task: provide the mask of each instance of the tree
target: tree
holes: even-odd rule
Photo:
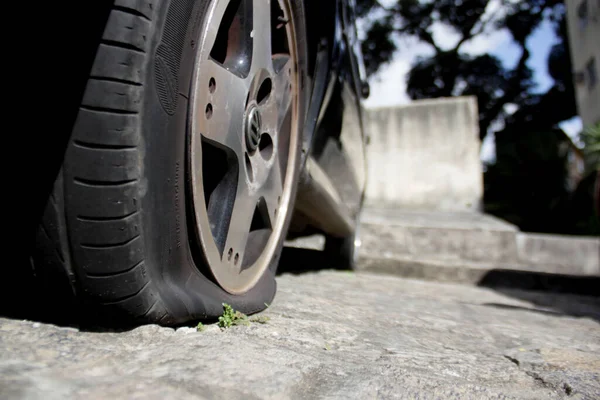
[[[584,151],[586,158],[586,169],[590,172],[600,170],[600,122],[594,126],[590,126],[585,129],[581,134],[584,144]]]
[[[581,134],[584,143],[584,147],[586,176],[584,179],[590,182],[589,186],[591,187],[593,203],[596,216],[600,219],[600,123],[595,124],[597,125],[587,127]],[[595,174],[595,182],[593,177]]]
[[[485,211],[515,224],[525,231],[552,232],[567,233],[565,207],[568,196],[565,186],[567,172],[565,168],[567,155],[564,151],[565,135],[560,129],[548,131],[530,132],[507,131],[496,137],[496,147],[497,157],[495,163],[487,167],[484,181]]]
[[[494,12],[489,12],[488,7],[491,0],[438,0],[434,1],[398,0],[388,7],[376,0],[358,0],[357,11],[367,21],[366,38],[362,45],[368,73],[373,74],[384,64],[391,60],[397,48],[397,39],[401,37],[414,37],[431,48],[431,56],[419,57],[409,72],[407,82],[408,95],[413,99],[444,97],[460,95],[475,95],[478,100],[480,133],[482,140],[496,120],[517,125],[537,119],[541,130],[553,130],[559,122],[576,115],[566,28],[565,7],[561,0],[531,0],[527,1],[495,0],[499,6]],[[549,72],[555,81],[554,87],[544,94],[534,93],[533,73],[528,65],[530,52],[526,45],[531,34],[546,18],[553,23],[558,40],[548,57]],[[503,65],[495,56],[488,54],[471,55],[464,51],[466,44],[477,36],[486,34],[490,29],[507,29],[522,52],[515,66],[511,68]],[[433,30],[435,25],[441,25],[457,34],[459,39],[449,48],[444,48],[434,40]],[[508,104],[519,110],[519,114],[511,118],[506,108]],[[534,116],[542,111],[549,113],[540,118]]]

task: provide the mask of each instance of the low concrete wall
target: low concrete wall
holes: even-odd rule
[[[542,265],[553,266],[561,272],[575,275],[600,276],[600,238],[574,237],[561,235],[557,235],[522,233],[518,233],[516,239],[519,262],[526,265]]]
[[[480,211],[483,193],[483,180],[476,99],[472,97],[417,101],[402,107],[367,109],[366,127],[371,141],[367,148],[368,172],[366,210],[363,214],[361,231],[363,268],[402,274],[409,270],[410,276],[418,277],[418,271],[433,272],[458,279],[479,279],[488,272],[501,269],[583,276],[600,276],[600,239],[553,235],[521,233],[517,227],[475,211]]]
[[[475,212],[446,212],[434,211],[420,212],[401,210],[367,208],[363,211],[360,238],[362,243],[359,254],[359,267],[363,269],[398,274],[411,277],[434,278],[435,272],[441,275],[435,279],[475,283],[489,272],[497,270],[511,270],[579,277],[600,277],[600,238],[526,233],[519,232],[517,227],[487,215]]]
[[[480,146],[476,97],[457,97],[452,98],[416,101],[405,106],[384,108],[367,109],[367,131],[371,141],[367,148],[368,160],[367,205],[381,205],[411,208],[464,211],[481,209],[483,190],[482,165],[480,159]]]

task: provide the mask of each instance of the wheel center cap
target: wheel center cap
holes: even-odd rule
[[[253,106],[247,114],[246,127],[245,126],[246,136],[246,141],[248,150],[252,152],[256,150],[260,142],[261,132],[261,116],[259,111],[257,107]]]

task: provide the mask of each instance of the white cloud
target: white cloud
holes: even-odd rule
[[[411,101],[406,92],[406,75],[410,69],[410,62],[402,58],[397,58],[389,64],[383,67],[380,73],[370,80],[370,96],[365,102],[365,106],[369,108],[405,104]]]
[[[489,133],[484,139],[481,146],[480,153],[480,159],[484,162],[488,163],[492,163],[496,160],[496,156],[495,135],[493,133]]]
[[[460,40],[461,36],[458,32],[448,25],[440,23],[434,23],[431,27],[431,33],[436,44],[439,47],[443,50],[449,50],[455,47]]]
[[[406,92],[406,79],[412,65],[419,56],[433,55],[433,51],[429,45],[419,42],[416,38],[404,37],[395,40],[398,50],[395,56],[389,64],[385,64],[380,68],[379,72],[370,78],[371,93],[369,98],[365,102],[366,108],[398,105],[407,103],[411,101]]]
[[[483,54],[495,50],[500,45],[511,41],[511,36],[507,30],[495,30],[494,32],[486,33],[479,35],[468,41],[461,47],[461,51],[473,55]]]
[[[503,107],[504,112],[510,115],[514,114],[518,109],[519,108],[516,104],[512,103],[506,103]]]
[[[577,144],[582,146],[583,145],[580,140],[579,135],[583,129],[583,125],[581,120],[578,116],[562,122],[559,125],[568,136]]]

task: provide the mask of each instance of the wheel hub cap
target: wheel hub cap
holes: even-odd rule
[[[260,142],[261,134],[261,117],[260,112],[257,107],[253,106],[249,110],[247,114],[246,129],[246,139],[247,147],[250,152],[254,152],[258,147]]]

